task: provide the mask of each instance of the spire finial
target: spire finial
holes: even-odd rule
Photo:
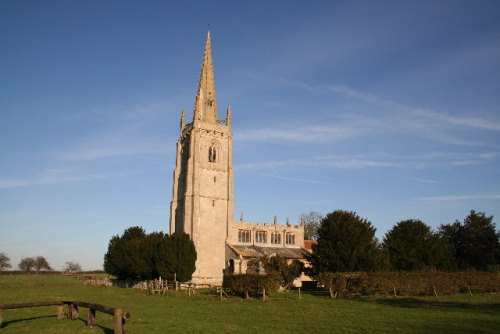
[[[225,122],[226,126],[230,127],[231,125],[231,115],[232,111],[231,110],[231,106],[228,106],[226,112],[226,118]]]
[[[212,60],[212,56],[210,32],[208,30],[200,77],[197,94],[195,102],[195,108],[193,117],[193,121],[200,120],[209,123],[217,123],[217,110],[215,88],[215,78]]]
[[[184,130],[185,124],[185,114],[184,109],[182,109],[181,116],[180,125],[180,129],[182,133],[183,128]]]

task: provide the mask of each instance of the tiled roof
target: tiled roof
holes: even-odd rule
[[[273,247],[244,246],[237,245],[233,245],[227,244],[231,249],[240,255],[244,257],[251,257],[272,256],[277,255],[289,259],[303,259],[307,251],[302,248]]]
[[[318,243],[316,242],[318,241],[310,240],[304,240],[304,248],[307,250],[312,251],[312,246]]]

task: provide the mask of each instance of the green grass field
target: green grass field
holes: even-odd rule
[[[0,276],[0,303],[13,303],[55,300],[78,300],[125,308],[131,311],[132,317],[126,324],[127,333],[337,333],[498,333],[500,329],[500,295],[466,295],[418,298],[365,298],[357,300],[339,299],[330,301],[325,295],[303,293],[299,301],[297,292],[275,293],[265,302],[258,300],[246,300],[235,297],[219,301],[217,296],[204,292],[199,292],[189,297],[183,292],[152,296],[133,289],[111,288],[84,286],[81,281],[59,275],[47,276]],[[91,330],[85,327],[87,309],[80,309],[80,320],[57,320],[55,306],[27,309],[5,310],[3,327],[0,333],[113,333],[112,316],[97,312],[97,327]]]

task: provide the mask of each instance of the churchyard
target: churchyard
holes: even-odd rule
[[[126,333],[327,333],[496,333],[500,327],[500,294],[463,294],[451,296],[425,297],[397,297],[345,299],[341,298],[330,300],[326,291],[302,292],[300,298],[297,291],[271,293],[265,302],[258,299],[247,300],[237,297],[229,297],[219,301],[219,295],[208,290],[199,290],[190,296],[184,291],[167,293],[162,295],[149,295],[139,290],[114,287],[100,287],[83,285],[82,281],[68,276],[54,274],[50,275],[0,275],[0,304],[56,300],[77,300],[123,308],[130,311],[132,316],[126,325]],[[84,326],[88,315],[81,309],[78,321],[57,320],[57,306],[3,310],[3,326],[0,333],[113,333],[113,317],[97,312],[97,326],[91,329]]]

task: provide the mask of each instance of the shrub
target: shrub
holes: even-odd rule
[[[262,292],[264,288],[268,292],[276,291],[280,286],[279,282],[280,280],[279,276],[275,274],[260,275],[254,274],[241,274],[237,275],[228,275],[224,277],[223,286],[228,289],[235,294],[247,298],[251,296],[255,296]]]

